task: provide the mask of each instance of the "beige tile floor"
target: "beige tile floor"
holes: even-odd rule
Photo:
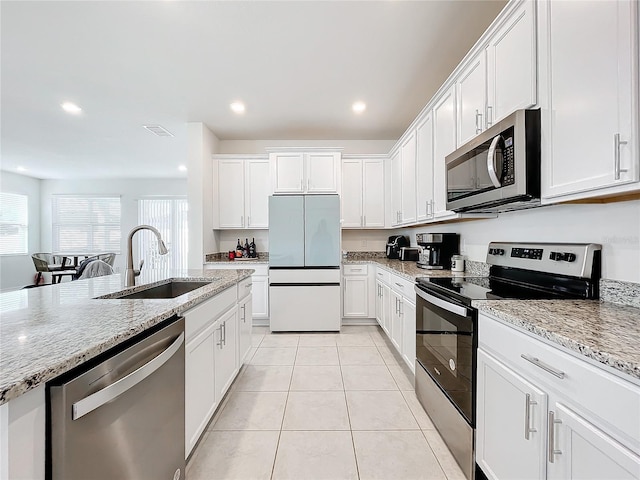
[[[413,389],[413,377],[378,326],[347,326],[338,334],[270,334],[266,328],[254,328],[253,346],[248,363],[242,369],[188,462],[186,480],[262,479],[322,480],[363,479],[398,480],[421,479],[464,480],[464,476],[415,396]]]

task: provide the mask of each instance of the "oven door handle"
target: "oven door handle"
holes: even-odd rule
[[[418,296],[419,296],[426,301],[441,308],[457,315],[466,317],[468,314],[468,309],[465,307],[457,305],[451,303],[436,297],[425,292],[421,289],[416,286],[414,288]]]
[[[502,164],[498,167],[496,164],[496,153],[498,144],[502,139],[502,135],[498,135],[494,137],[490,145],[487,157],[487,166],[488,174],[492,183],[496,188],[500,188],[502,186],[500,178],[499,179],[497,169],[502,170]]]

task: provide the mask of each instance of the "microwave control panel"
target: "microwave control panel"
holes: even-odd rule
[[[503,174],[501,183],[503,186],[512,185],[515,183],[514,155],[513,134],[513,130],[512,128],[503,133],[504,143]]]

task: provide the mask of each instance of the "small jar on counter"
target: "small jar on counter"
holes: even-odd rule
[[[464,272],[464,257],[461,255],[453,255],[451,261],[451,271],[456,272]]]

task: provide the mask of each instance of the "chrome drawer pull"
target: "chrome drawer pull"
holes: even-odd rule
[[[553,375],[560,379],[564,379],[565,373],[550,366],[542,362],[538,358],[523,354],[522,353],[520,357]]]
[[[525,421],[524,438],[529,441],[530,437],[530,433],[534,433],[538,430],[530,427],[530,407],[537,404],[537,402],[531,400],[531,396],[527,393],[525,396]]]
[[[563,422],[560,420],[554,420],[554,411],[548,411],[548,432],[549,430],[548,439],[548,459],[549,463],[554,463],[554,456],[562,454],[562,451],[555,449],[555,424],[560,424]]]

